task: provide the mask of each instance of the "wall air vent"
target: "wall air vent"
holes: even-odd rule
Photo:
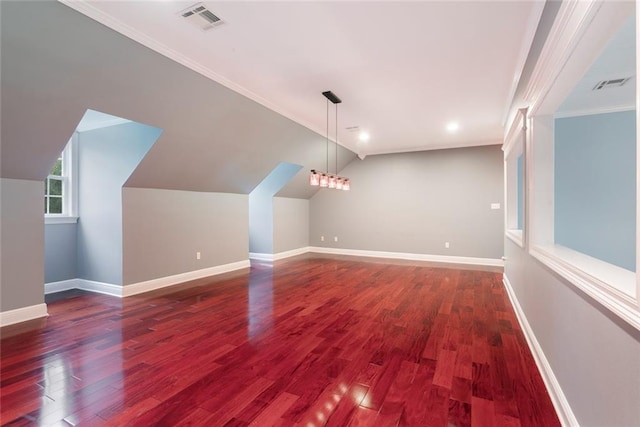
[[[208,30],[223,23],[221,19],[208,9],[201,3],[192,5],[188,8],[181,11],[180,15],[193,25],[202,30]]]
[[[632,77],[629,77],[625,78],[621,78],[608,80],[604,80],[599,82],[594,86],[592,90],[599,90],[607,88],[618,87],[622,86]]]

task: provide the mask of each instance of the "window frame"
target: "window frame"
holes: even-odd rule
[[[525,248],[527,240],[527,210],[526,189],[527,185],[526,160],[527,156],[526,151],[526,133],[527,129],[526,120],[527,109],[523,108],[518,111],[512,123],[503,146],[504,156],[504,161],[505,209],[505,236],[522,248]],[[522,156],[522,188],[518,179],[518,169],[517,164],[520,156]],[[519,206],[518,196],[522,194],[522,206]],[[522,222],[518,225],[518,217],[520,213],[522,216]]]
[[[78,191],[77,172],[78,158],[77,160],[78,142],[78,135],[75,131],[64,149],[61,156],[62,160],[62,171],[60,176],[48,175],[44,185],[47,186],[49,179],[59,179],[62,183],[62,213],[58,214],[44,213],[45,224],[53,224],[76,223],[78,219],[78,204],[77,197]],[[47,196],[47,189],[45,186],[45,199],[51,196]]]
[[[621,23],[630,14],[626,4],[586,1],[562,4],[525,92],[525,100],[530,106],[527,119],[528,135],[528,153],[525,170],[526,194],[529,231],[528,253],[533,257],[636,329],[640,330],[640,274],[630,271],[571,249],[555,244],[554,221],[554,138],[555,112],[575,84],[598,56],[610,38],[620,28],[614,23]],[[640,186],[636,187],[636,266],[640,265]],[[636,180],[640,183],[640,133],[636,133]],[[640,94],[640,84],[636,88],[636,123],[639,117],[638,112]],[[640,14],[635,10],[636,29],[640,28]],[[640,71],[639,61],[636,60],[636,76]],[[640,38],[636,30],[636,42]]]

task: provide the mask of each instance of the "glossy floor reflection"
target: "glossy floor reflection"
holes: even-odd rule
[[[43,325],[2,339],[0,419],[3,425],[86,425],[319,426],[324,425],[403,426],[543,426],[560,425],[504,290],[499,272],[434,267],[418,263],[386,263],[311,256],[305,256],[272,265],[256,265],[246,270],[121,300],[103,295],[81,294],[49,303],[50,316]]]

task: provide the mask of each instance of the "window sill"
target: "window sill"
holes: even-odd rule
[[[505,235],[516,244],[522,248],[524,248],[523,231],[519,229],[508,229],[505,231]]]
[[[640,330],[640,312],[636,292],[636,273],[608,263],[559,245],[534,246],[530,252],[532,256],[541,262],[635,328]]]
[[[77,223],[79,217],[75,216],[49,215],[45,215],[44,220],[46,225],[51,224],[68,224]]]

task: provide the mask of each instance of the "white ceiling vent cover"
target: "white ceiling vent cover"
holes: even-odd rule
[[[188,22],[202,30],[208,30],[223,23],[221,19],[207,8],[204,4],[200,3],[193,5],[186,9],[182,10],[179,14],[188,21]]]
[[[621,78],[617,79],[605,80],[598,82],[593,88],[594,91],[603,89],[607,88],[618,87],[622,86],[632,77],[629,77],[625,78]]]

